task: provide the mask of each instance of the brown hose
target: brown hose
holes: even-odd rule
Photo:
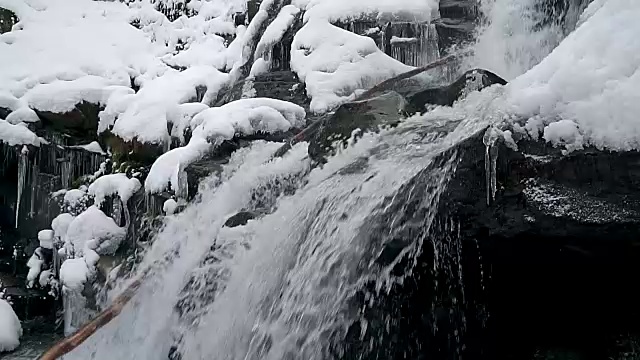
[[[57,343],[38,359],[40,360],[52,360],[57,359],[75,349],[99,329],[108,323],[118,315],[124,307],[131,299],[142,284],[142,277],[132,282],[122,294],[118,296],[108,308],[101,312],[98,316],[82,327],[72,335],[64,339]]]

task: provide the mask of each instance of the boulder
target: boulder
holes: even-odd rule
[[[327,114],[315,124],[313,133],[307,138],[310,142],[308,151],[312,159],[322,163],[326,157],[335,153],[336,146],[346,146],[349,139],[358,128],[360,132],[375,131],[382,126],[393,126],[400,122],[406,105],[405,99],[398,93],[391,91],[370,99],[343,104],[333,113]]]
[[[36,132],[41,133],[49,131],[53,131],[65,134],[77,140],[78,143],[88,143],[97,139],[97,131],[99,120],[98,114],[102,109],[100,105],[86,102],[81,102],[75,106],[73,110],[66,113],[56,113],[34,109],[41,121],[37,126]]]
[[[434,87],[402,93],[407,97],[411,112],[424,112],[427,105],[431,105],[452,106],[454,102],[462,98],[471,91],[478,91],[495,84],[506,85],[506,81],[497,75],[487,70],[479,69],[473,69],[464,73],[454,82],[447,86]]]
[[[637,264],[640,260],[640,152],[619,153],[590,149],[566,155],[546,143],[522,140],[517,151],[500,140],[488,151],[483,139],[486,132],[482,131],[437,156],[435,160],[404,186],[364,228],[364,235],[387,244],[376,260],[382,266],[394,264],[392,274],[403,278],[387,291],[378,292],[372,284],[354,298],[354,308],[361,308],[366,330],[358,322],[353,324],[343,342],[343,358],[428,359],[530,359],[541,349],[561,349],[556,353],[573,354],[579,358],[608,358],[615,349],[614,341],[619,335],[640,332],[640,295],[629,286],[640,274]],[[434,182],[451,163],[454,168],[444,189],[438,188]],[[418,238],[426,239],[418,251],[402,252]],[[438,202],[428,201],[438,190],[442,190]],[[495,178],[495,198],[490,187]]]

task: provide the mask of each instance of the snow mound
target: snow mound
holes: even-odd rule
[[[29,269],[27,276],[27,288],[32,288],[39,275],[41,271],[42,265],[45,263],[41,254],[41,249],[37,248],[32,255],[28,261],[27,266]]]
[[[174,214],[176,210],[178,205],[176,201],[173,199],[169,199],[165,201],[163,205],[163,210],[165,214],[166,215],[170,215]]]
[[[183,191],[184,187],[179,178],[183,173],[186,166],[203,158],[209,150],[226,140],[232,139],[236,134],[250,135],[259,132],[270,132],[286,131],[293,127],[300,127],[304,125],[305,113],[304,109],[297,105],[284,101],[266,98],[253,98],[235,101],[221,107],[211,108],[203,111],[193,118],[190,125],[193,130],[192,138],[186,146],[174,149],[160,156],[153,164],[145,182],[145,190],[152,193],[156,193],[164,190],[170,185],[177,191]]]
[[[213,67],[197,66],[183,71],[169,70],[161,76],[145,83],[138,93],[110,98],[108,107],[100,115],[100,130],[107,130],[115,119],[112,132],[128,142],[136,138],[141,142],[164,143],[169,141],[168,122],[168,113],[175,113],[177,105],[194,100],[197,95],[197,88],[201,86],[206,88],[210,96],[216,98],[218,91],[228,82],[228,75],[220,72]]]
[[[640,24],[637,20],[640,15],[640,2],[635,0],[594,1],[585,11],[581,19],[581,25],[538,65],[508,85],[508,102],[515,113],[528,120],[525,127],[534,139],[544,134],[544,139],[569,151],[582,148],[589,145],[602,149],[626,151],[640,148],[640,123],[638,119],[640,112],[640,38]]]
[[[0,352],[12,351],[17,348],[20,344],[19,340],[22,335],[22,328],[18,318],[10,304],[5,300],[0,298]]]
[[[96,204],[101,204],[107,196],[118,195],[125,205],[134,193],[135,194],[141,187],[139,180],[134,178],[128,178],[126,174],[120,173],[115,174],[105,175],[97,179],[89,186],[88,193],[93,196]]]
[[[63,262],[60,269],[60,279],[63,285],[64,286],[70,289],[75,289],[77,290],[82,288],[88,279],[90,274],[90,270],[86,263],[84,258],[72,258],[74,259],[69,259]]]
[[[312,19],[295,35],[291,53],[291,67],[306,84],[307,93],[312,98],[310,108],[313,113],[323,113],[355,98],[357,90],[366,90],[387,79],[412,69],[387,55],[378,48],[373,39],[355,34],[337,27],[322,19],[318,20]]]
[[[43,230],[39,231],[38,235],[38,239],[40,244],[40,247],[47,249],[53,249],[53,245],[54,231],[52,230],[46,229],[48,230]]]
[[[84,201],[86,196],[86,192],[81,189],[71,189],[73,190],[68,190],[64,195],[64,200],[63,200],[65,204],[71,207],[75,207],[82,204]]]
[[[51,227],[54,231],[54,235],[64,242],[66,235],[67,231],[70,225],[75,218],[74,216],[68,213],[62,213],[52,220]]]
[[[99,209],[95,206],[91,206],[86,210],[75,218],[69,225],[66,235],[66,241],[73,245],[76,256],[80,256],[84,255],[86,241],[96,240],[98,245],[95,251],[99,254],[113,254],[117,249],[126,236],[126,230],[118,226],[113,219],[107,216]]]
[[[0,141],[10,146],[23,145],[31,145],[38,146],[41,144],[46,142],[32,132],[26,127],[21,125],[14,125],[4,120],[0,120]]]

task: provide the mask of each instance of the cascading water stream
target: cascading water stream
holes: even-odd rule
[[[366,284],[374,281],[379,292],[385,292],[398,279],[390,271],[402,257],[415,258],[427,240],[426,235],[408,243],[395,262],[380,267],[375,260],[386,244],[368,232],[407,182],[430,165],[436,156],[500,118],[491,116],[481,119],[464,112],[448,111],[446,116],[413,117],[394,129],[365,135],[354,144],[329,160],[324,167],[310,172],[305,143],[297,144],[284,158],[267,161],[280,143],[258,143],[233,155],[221,176],[205,180],[199,200],[189,206],[179,215],[169,218],[145,256],[138,272],[151,268],[151,274],[132,302],[121,315],[67,358],[87,358],[87,353],[96,353],[96,357],[150,359],[166,358],[169,354],[182,359],[214,358],[219,359],[324,359],[335,339],[344,337],[347,325],[359,319],[349,300]],[[429,210],[423,224],[429,228],[440,196],[458,160],[454,151],[427,175],[429,192],[421,201]],[[237,228],[222,227],[229,215],[258,206],[276,209],[270,214]],[[476,99],[476,105],[483,106],[500,93],[498,89]],[[414,183],[415,191],[426,184]]]
[[[445,160],[402,193],[409,196],[414,192],[424,194],[419,200],[422,209],[427,209],[422,224],[422,235],[405,244],[392,260],[382,265],[377,262],[402,215],[411,209],[401,207],[387,225],[390,233],[378,237],[371,233],[383,214],[388,214],[404,186],[457,143],[503,119],[492,102],[502,95],[500,88],[469,94],[467,101],[453,109],[437,110],[422,117],[411,118],[394,129],[365,135],[354,144],[330,159],[324,167],[311,170],[305,143],[298,144],[283,158],[268,161],[280,144],[259,142],[235,153],[221,175],[206,179],[201,186],[199,198],[178,215],[169,217],[147,251],[137,273],[150,273],[136,296],[118,317],[65,359],[167,359],[255,360],[260,359],[331,359],[336,344],[343,340],[351,323],[359,322],[363,338],[369,326],[352,301],[364,287],[374,283],[374,292],[384,294],[404,278],[393,271],[400,261],[409,261],[409,272],[425,247],[432,247],[435,268],[462,278],[461,262],[449,256],[460,256],[460,244],[454,240],[458,225],[454,222],[439,225],[455,235],[440,242],[428,238],[440,197],[457,165],[456,151],[448,151]],[[472,62],[510,78],[520,75],[547,54],[562,37],[553,24],[530,37],[536,17],[522,19],[522,14],[530,12],[536,0],[484,0],[482,6],[490,24],[481,31]],[[227,218],[243,210],[255,210],[267,202],[268,214],[237,228],[222,227]],[[492,200],[495,189],[491,140],[487,143],[487,201]],[[457,349],[462,348],[457,328],[454,334]],[[460,288],[454,301],[464,301],[464,293]],[[281,191],[283,182],[292,191]],[[464,320],[462,316],[460,331],[464,331]]]

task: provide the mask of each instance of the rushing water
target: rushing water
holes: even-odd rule
[[[374,282],[378,291],[384,292],[396,279],[390,271],[399,260],[416,257],[425,240],[424,236],[405,244],[397,258],[382,266],[375,261],[386,245],[387,237],[370,234],[379,216],[387,211],[398,191],[446,150],[500,118],[472,106],[476,104],[486,106],[487,97],[496,97],[499,89],[472,98],[468,109],[438,111],[426,117],[412,118],[399,127],[376,134],[367,134],[328,162],[324,167],[311,170],[304,143],[297,145],[281,159],[268,160],[280,144],[259,142],[235,154],[220,176],[207,179],[203,185],[201,198],[180,214],[169,218],[143,260],[139,272],[152,269],[143,286],[121,315],[68,357],[86,360],[91,352],[99,359],[116,358],[154,359],[167,358],[169,353],[179,353],[183,359],[324,359],[332,345],[332,339],[343,338],[348,325],[358,319],[349,301],[367,283]],[[456,151],[449,151],[438,167],[431,171],[427,182],[413,185],[432,188],[421,202],[430,209],[423,223],[430,227],[439,196],[457,163]],[[222,227],[226,219],[240,210],[267,209],[270,214],[237,228]]]
[[[359,355],[376,347],[382,332],[389,335],[392,319],[369,325],[364,309],[401,282],[418,264],[417,258],[427,247],[433,254],[433,268],[461,279],[461,269],[452,254],[459,256],[455,221],[435,224],[436,209],[448,181],[459,161],[454,145],[503,118],[495,111],[502,89],[492,88],[476,93],[453,109],[440,109],[422,117],[411,118],[398,127],[375,134],[367,134],[319,168],[311,169],[305,143],[297,144],[285,157],[269,160],[280,144],[259,142],[235,153],[220,175],[207,178],[201,186],[200,197],[178,215],[168,217],[136,272],[148,274],[141,289],[121,314],[66,358],[73,359],[274,359],[324,359],[345,356],[350,350],[341,346],[355,323],[361,334],[355,336],[361,344]],[[540,61],[563,37],[555,22],[535,29],[535,0],[483,0],[483,9],[488,22],[479,35],[475,56],[471,61],[511,79]],[[222,227],[228,217],[245,210],[258,211],[266,215],[237,228]],[[407,229],[406,214],[414,212],[409,206],[420,208],[419,231],[396,244],[393,236]],[[464,348],[458,341],[466,323],[463,317],[448,336],[456,343],[451,348]],[[443,228],[448,235],[440,240],[428,238],[432,227]],[[403,274],[396,271],[400,262],[405,263]],[[392,245],[395,249],[390,257],[385,251]],[[437,311],[434,302],[423,305]]]

